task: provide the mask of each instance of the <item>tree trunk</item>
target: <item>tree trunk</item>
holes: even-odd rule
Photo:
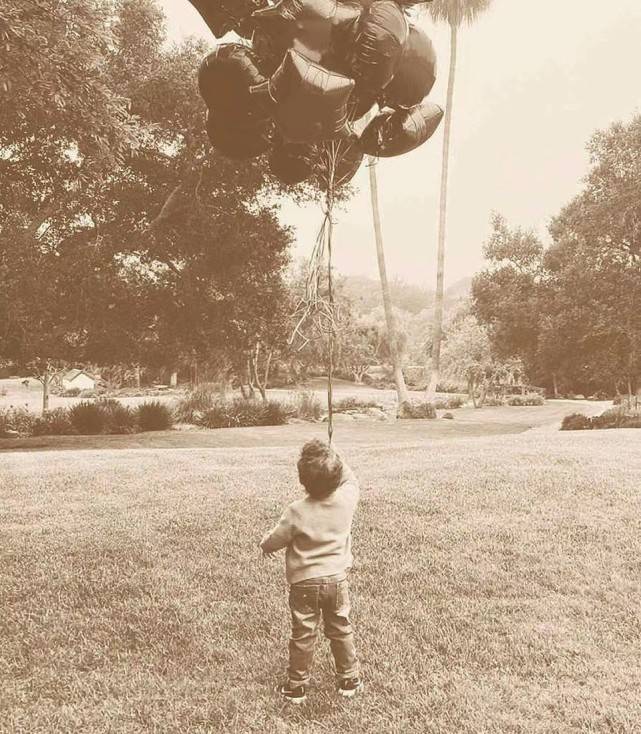
[[[42,404],[42,414],[44,415],[49,409],[49,397],[50,381],[51,379],[49,371],[46,371],[42,378],[43,391]]]
[[[472,402],[474,408],[478,408],[477,404],[475,390],[475,382],[473,378],[468,378],[468,394]]]
[[[178,372],[177,370],[173,370],[170,375],[170,387],[175,389],[178,385]]]
[[[552,373],[553,389],[553,394],[555,399],[557,399],[559,394],[558,387],[557,377],[556,373]]]
[[[630,376],[627,377],[627,382],[628,396],[629,406],[632,407],[633,403],[633,394],[632,381]]]
[[[437,260],[437,281],[435,299],[435,306],[432,341],[431,375],[427,392],[428,399],[433,398],[436,393],[440,375],[441,348],[443,325],[445,256],[449,162],[452,122],[454,91],[457,55],[458,27],[451,23],[451,35],[450,62],[444,126],[444,135],[441,178],[440,205]]]
[[[135,365],[134,370],[135,387],[140,390],[141,384],[141,372],[140,365]]]
[[[369,157],[368,162],[372,212],[379,272],[388,335],[393,368],[394,378],[397,394],[398,406],[405,402],[409,402],[409,396],[402,371],[401,360],[398,350],[397,328],[395,316],[393,310],[387,275],[378,194],[378,186],[374,159]]]

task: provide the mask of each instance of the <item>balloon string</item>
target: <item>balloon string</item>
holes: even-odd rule
[[[328,281],[328,289],[329,307],[331,316],[330,323],[328,358],[328,382],[327,386],[328,406],[328,434],[329,444],[332,444],[334,428],[333,421],[333,387],[335,324],[335,311],[332,266],[333,226],[334,186],[335,182],[337,151],[335,143],[332,143],[328,156],[329,160],[326,197],[327,227],[326,233],[327,241]]]

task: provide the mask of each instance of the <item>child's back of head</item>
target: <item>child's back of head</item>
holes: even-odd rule
[[[339,456],[330,445],[318,439],[314,439],[305,443],[302,448],[298,464],[299,479],[309,496],[315,499],[322,499],[333,493],[341,483],[343,472],[343,464]]]

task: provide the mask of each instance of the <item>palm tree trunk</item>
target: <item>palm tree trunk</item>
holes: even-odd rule
[[[387,275],[378,194],[378,186],[374,158],[369,158],[368,163],[372,212],[379,272],[388,335],[393,366],[394,379],[396,388],[399,408],[405,402],[409,402],[409,396],[405,382],[398,347],[396,319],[393,310]]]
[[[457,55],[458,26],[451,23],[451,49],[446,108],[444,126],[444,135],[441,180],[440,205],[437,262],[437,281],[432,341],[431,375],[427,392],[428,399],[432,399],[435,395],[440,376],[440,365],[443,321],[444,299],[444,280],[448,185],[449,163],[455,78]]]

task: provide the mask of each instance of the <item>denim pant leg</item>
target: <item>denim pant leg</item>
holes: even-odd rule
[[[310,679],[312,662],[320,617],[319,594],[319,586],[314,585],[300,586],[294,585],[290,587],[289,600],[292,624],[292,630],[289,645],[289,661],[288,676],[290,685],[308,685]]]
[[[359,665],[355,649],[353,631],[349,617],[351,609],[349,594],[349,585],[347,580],[328,585],[327,590],[322,599],[322,607],[325,635],[329,640],[335,663],[337,678],[343,680],[359,677]]]

